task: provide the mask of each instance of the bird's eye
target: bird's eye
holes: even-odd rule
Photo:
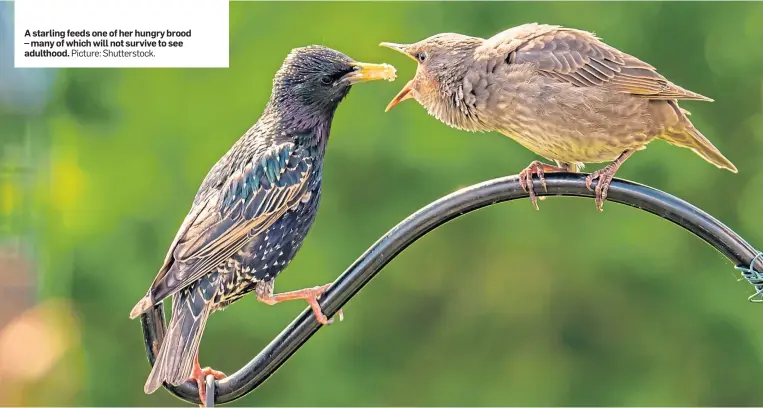
[[[322,76],[320,80],[322,84],[327,85],[329,85],[333,83],[333,78],[329,76]]]
[[[419,62],[425,62],[427,58],[427,54],[426,53],[422,51],[423,52],[419,52],[416,57]]]

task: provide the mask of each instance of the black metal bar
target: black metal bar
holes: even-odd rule
[[[452,219],[470,212],[496,203],[529,197],[521,188],[516,175],[483,182],[460,190],[442,198],[421,209],[404,220],[382,237],[354,262],[321,297],[321,306],[327,316],[332,316],[397,255],[423,235]],[[759,252],[728,227],[700,209],[678,198],[650,187],[615,178],[609,189],[608,200],[644,210],[680,225],[717,249],[737,267],[763,271],[763,257],[754,258]],[[217,382],[215,402],[222,403],[233,401],[252,391],[269,377],[321,327],[308,307],[254,358],[236,373]],[[585,174],[551,173],[545,175],[548,189],[545,193],[536,179],[535,190],[539,195],[593,197],[593,192],[584,187]],[[158,305],[141,318],[149,362],[153,364],[164,335],[165,325],[162,305]],[[197,386],[192,381],[178,387],[165,386],[171,393],[189,402],[199,403]],[[763,280],[751,281],[758,291],[763,290]]]

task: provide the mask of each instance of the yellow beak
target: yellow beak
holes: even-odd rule
[[[396,78],[396,70],[392,65],[386,64],[374,64],[358,62],[354,62],[351,64],[355,70],[343,76],[341,80],[349,82],[351,85],[357,83],[384,79],[388,81],[394,81]]]

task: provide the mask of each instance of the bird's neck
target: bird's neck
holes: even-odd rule
[[[291,142],[298,146],[311,150],[314,155],[322,157],[325,153],[325,149],[329,137],[330,129],[334,114],[334,110],[322,111],[295,104],[287,106],[269,103],[259,122],[267,123],[275,132],[276,142]]]
[[[440,73],[436,78],[438,88],[433,92],[429,92],[421,96],[420,101],[430,114],[449,126],[468,131],[482,131],[474,104],[473,91],[469,83],[470,70],[475,64],[475,51],[485,40],[474,37],[468,37],[454,46],[447,66],[438,67],[434,71]]]
[[[449,59],[438,62],[438,66],[433,67],[433,71],[439,73],[437,79],[441,86],[452,87],[461,83],[461,82],[474,64],[476,58],[475,53],[478,48],[484,43],[484,39],[473,37],[465,37],[464,39],[453,45],[450,50]]]
[[[474,95],[470,91],[466,89],[468,84],[464,78],[460,78],[439,91],[430,93],[420,100],[423,106],[427,109],[428,113],[449,126],[462,130],[473,132],[484,131],[484,125],[480,119],[478,109]]]

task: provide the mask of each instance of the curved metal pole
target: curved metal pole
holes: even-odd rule
[[[321,297],[321,306],[327,316],[332,316],[397,255],[423,235],[452,219],[470,212],[496,203],[528,197],[521,188],[516,175],[488,181],[459,190],[432,203],[408,217],[383,236],[352,264]],[[731,261],[755,287],[759,295],[763,289],[763,274],[755,271],[763,271],[763,256],[731,229],[700,209],[678,198],[650,187],[615,178],[609,189],[608,200],[644,210],[680,225],[717,249]],[[231,376],[217,382],[215,389],[215,401],[220,404],[233,401],[252,391],[269,377],[321,327],[308,307],[250,362]],[[548,173],[546,177],[548,191],[544,192],[539,182],[535,179],[535,191],[541,196],[568,196],[593,197],[593,192],[584,187],[585,173]],[[163,308],[160,304],[141,317],[149,363],[153,365],[165,332]],[[199,403],[197,387],[192,381],[176,387],[164,386],[173,394],[188,402]]]

